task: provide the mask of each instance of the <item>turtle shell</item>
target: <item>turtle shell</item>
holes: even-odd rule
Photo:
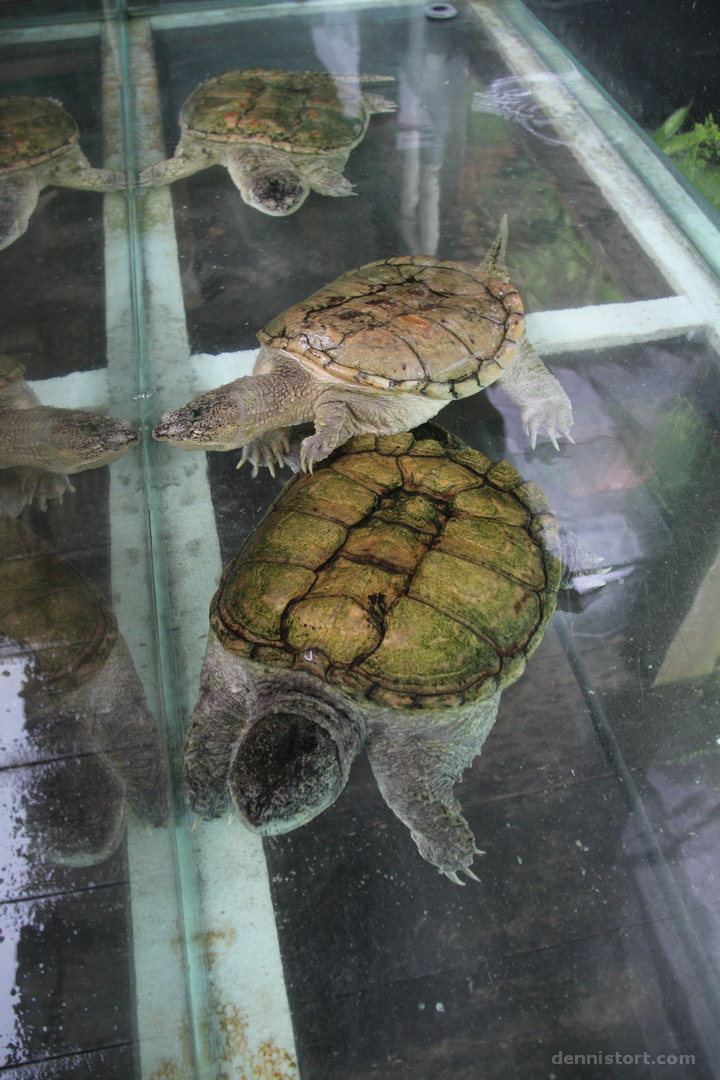
[[[358,435],[313,471],[292,479],[234,561],[227,566],[211,608],[211,624],[225,649],[264,664],[305,669],[356,697],[400,708],[446,708],[483,698],[518,678],[553,613],[561,574],[560,560],[550,551],[558,527],[543,494],[535,483],[526,483],[509,462],[496,463],[459,443],[404,434],[386,436]]]
[[[186,131],[197,139],[228,143],[250,142],[296,153],[316,153],[338,149],[349,150],[361,140],[367,124],[367,113],[359,84],[362,78],[345,78],[322,73],[254,70],[227,72],[205,82],[192,93],[183,106],[181,119]],[[342,101],[338,93],[338,85],[342,86]]]
[[[79,134],[77,125],[71,115],[57,103],[47,98],[18,95],[0,97],[0,175],[41,164],[65,154],[77,140]]]
[[[41,686],[48,692],[59,692],[82,684],[103,667],[117,639],[116,621],[101,593],[20,522],[13,518],[0,516],[0,657],[25,657],[31,666],[33,684],[36,690]]]
[[[475,393],[498,378],[510,362],[524,330],[523,302],[512,283],[451,261],[441,262],[425,256],[403,256],[371,263],[343,275],[308,298],[277,316],[257,335],[260,341],[293,356],[309,371],[322,379],[355,384],[369,389],[409,391],[446,399],[464,397]]]

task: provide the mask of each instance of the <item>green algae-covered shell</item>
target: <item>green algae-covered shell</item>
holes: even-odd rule
[[[51,159],[65,154],[78,139],[78,128],[73,118],[57,103],[47,98],[13,95],[0,98],[0,175],[20,169],[42,164]]]
[[[34,683],[41,684],[48,692],[59,692],[82,684],[102,668],[117,639],[116,621],[101,593],[20,522],[12,518],[0,516],[0,656],[27,658]]]
[[[211,624],[225,649],[266,664],[306,669],[355,696],[399,708],[446,708],[487,696],[518,678],[553,614],[561,572],[560,561],[548,548],[555,535],[555,520],[539,488],[525,481],[508,462],[497,463],[451,439],[421,438],[406,433],[390,436],[357,436],[314,470],[291,481],[233,562],[226,569],[211,608]]]
[[[317,153],[336,149],[349,150],[361,140],[367,124],[367,110],[363,104],[360,82],[365,80],[333,76],[323,73],[254,70],[227,72],[205,82],[192,93],[183,106],[181,117],[185,129],[196,138],[225,143],[250,142],[297,153]],[[338,94],[338,82],[343,86],[343,101]]]
[[[258,335],[260,341],[295,357],[307,369],[322,378],[382,390],[410,391],[447,399],[470,396],[496,380],[511,361],[524,330],[523,303],[513,284],[454,262],[441,262],[426,256],[403,256],[375,262],[348,272],[300,303],[279,314]]]

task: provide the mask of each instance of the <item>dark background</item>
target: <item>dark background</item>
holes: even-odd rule
[[[712,111],[716,121],[720,121],[720,3],[716,0],[525,0],[526,6],[559,40],[633,119],[646,130],[655,130],[676,109],[692,101],[691,121],[702,121]]]

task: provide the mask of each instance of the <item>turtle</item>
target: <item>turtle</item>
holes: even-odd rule
[[[11,514],[19,513],[24,505],[36,499],[41,509],[45,509],[48,498],[61,498],[66,491],[74,491],[68,475],[107,464],[123,454],[139,441],[139,434],[125,421],[80,410],[43,406],[23,377],[26,368],[11,357],[0,355],[0,508]]]
[[[241,462],[251,460],[253,467],[283,465],[288,447],[288,426],[314,420],[315,434],[305,438],[300,449],[302,467],[307,470],[355,434],[394,434],[430,419],[449,401],[470,396],[496,381],[520,408],[524,427],[534,448],[538,434],[544,427],[555,447],[561,435],[571,440],[572,408],[566,393],[544,365],[526,336],[522,299],[506,276],[507,219],[506,215],[485,258],[474,271],[456,262],[409,255],[377,261],[348,272],[272,320],[258,335],[261,345],[252,373],[199,397],[180,410],[165,414],[153,433],[156,438],[186,449],[227,450],[243,446]]]
[[[141,822],[153,827],[165,825],[168,809],[168,779],[160,737],[127,648],[118,631],[116,619],[100,591],[19,520],[0,513],[0,662],[7,672],[14,663],[22,666],[26,736],[38,755],[23,797],[27,811],[26,826],[36,849],[48,861],[77,866],[94,865],[110,856],[123,838],[127,804]]]
[[[196,88],[183,105],[180,115],[181,136],[174,157],[142,170],[139,179],[140,186],[162,186],[216,164],[226,166],[245,203],[270,216],[286,216],[296,211],[305,201],[311,189],[327,196],[348,196],[354,194],[351,183],[341,174],[352,149],[362,141],[372,114],[394,112],[397,104],[380,95],[361,91],[361,84],[392,81],[392,77],[253,69],[228,72],[210,79]]]
[[[582,540],[560,529],[539,486],[524,479],[509,461],[495,462],[432,424],[407,433],[355,436],[310,473],[297,472],[225,571],[210,609],[210,630],[197,701],[185,741],[185,777],[192,809],[208,819],[225,813],[231,800],[244,826],[263,835],[283,834],[309,821],[336,800],[345,785],[352,761],[364,746],[384,800],[410,830],[421,855],[458,884],[460,871],[473,878],[474,838],[453,795],[453,785],[478,753],[494,722],[501,692],[519,678],[542,637],[555,608],[558,589],[573,575],[596,572],[599,560]]]
[[[79,145],[79,129],[73,117],[57,102],[49,98],[20,95],[0,96],[0,249],[7,247],[26,231],[41,189],[50,184],[66,187],[103,192],[119,190],[125,186],[125,179],[122,173],[104,169],[96,169],[91,166]]]

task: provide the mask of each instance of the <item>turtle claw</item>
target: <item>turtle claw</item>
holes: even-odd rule
[[[469,867],[464,867],[463,871],[472,881],[480,882],[480,878],[476,875],[474,873]]]
[[[441,871],[454,883],[461,886],[465,886],[466,883],[459,878],[458,874],[454,871],[447,871]]]
[[[486,854],[486,852],[476,848],[478,847],[473,847],[473,851],[475,855],[479,855],[481,856]]]

